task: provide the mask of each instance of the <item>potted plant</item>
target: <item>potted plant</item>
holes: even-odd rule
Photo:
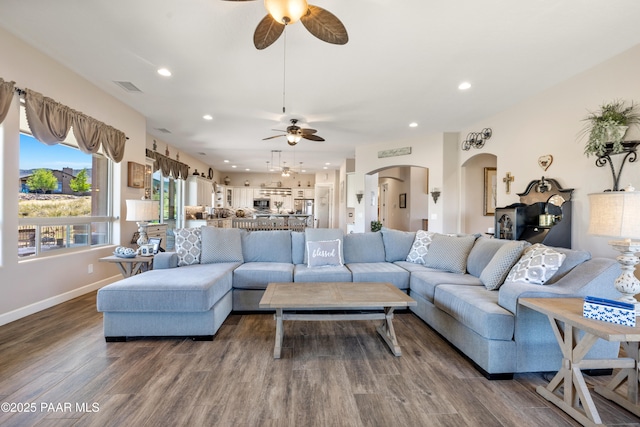
[[[586,124],[582,132],[583,135],[588,133],[588,140],[585,146],[584,153],[588,156],[592,155],[601,156],[608,154],[621,153],[624,149],[622,142],[629,126],[640,124],[640,114],[637,109],[637,105],[632,102],[628,107],[624,100],[616,100],[610,103],[602,105],[599,111],[590,113],[584,120]]]

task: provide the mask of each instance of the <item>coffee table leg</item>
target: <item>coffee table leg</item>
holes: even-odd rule
[[[401,350],[399,345],[397,339],[393,325],[392,321],[394,308],[392,307],[385,307],[385,319],[381,325],[376,328],[378,332],[387,344],[395,356],[401,356]]]
[[[281,351],[283,339],[283,312],[282,308],[277,308],[275,316],[276,324],[276,328],[274,354],[274,358],[278,360],[281,356]]]

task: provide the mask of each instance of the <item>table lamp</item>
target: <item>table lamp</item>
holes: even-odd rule
[[[145,199],[133,200],[126,200],[127,213],[126,218],[127,221],[136,221],[139,228],[139,237],[136,243],[140,246],[148,243],[148,237],[146,231],[149,221],[157,219],[159,216],[159,202],[157,201]]]
[[[625,191],[617,191],[589,194],[590,210],[589,234],[619,238],[622,240],[610,240],[609,244],[622,254],[616,258],[622,269],[622,273],[614,282],[615,288],[624,295],[618,300],[636,305],[636,314],[640,316],[640,304],[633,295],[640,293],[640,282],[634,274],[635,267],[640,261],[636,254],[640,249],[640,241],[631,239],[640,239],[640,193],[630,187]]]

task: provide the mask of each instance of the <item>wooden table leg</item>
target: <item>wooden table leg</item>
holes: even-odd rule
[[[597,340],[596,336],[586,332],[580,340],[577,329],[549,317],[550,322],[561,348],[563,355],[561,368],[547,386],[538,386],[536,390],[540,395],[557,406],[585,426],[601,425],[602,422],[580,369],[591,369],[603,367],[603,362],[612,362],[607,360],[583,360],[585,355]],[[559,388],[564,388],[561,394]],[[560,325],[564,325],[563,329]]]
[[[638,391],[638,384],[639,378],[638,374],[640,355],[639,342],[622,342],[621,344],[625,351],[629,359],[620,359],[621,363],[626,360],[632,363],[621,369],[605,387],[597,386],[594,389],[595,392],[612,401],[638,416],[640,416],[640,409]],[[627,393],[626,397],[617,391],[625,382],[627,386]]]
[[[395,356],[401,356],[401,350],[399,345],[397,339],[393,325],[392,321],[394,308],[392,307],[384,307],[385,315],[385,320],[377,328],[378,332],[387,344]]]
[[[274,358],[278,360],[281,356],[281,351],[283,339],[283,308],[277,308],[275,316],[276,324],[275,344],[274,349]]]

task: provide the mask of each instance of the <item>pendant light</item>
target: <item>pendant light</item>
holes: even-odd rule
[[[308,11],[309,7],[306,0],[265,0],[264,3],[267,10],[276,22],[286,25],[292,24],[296,22]]]

